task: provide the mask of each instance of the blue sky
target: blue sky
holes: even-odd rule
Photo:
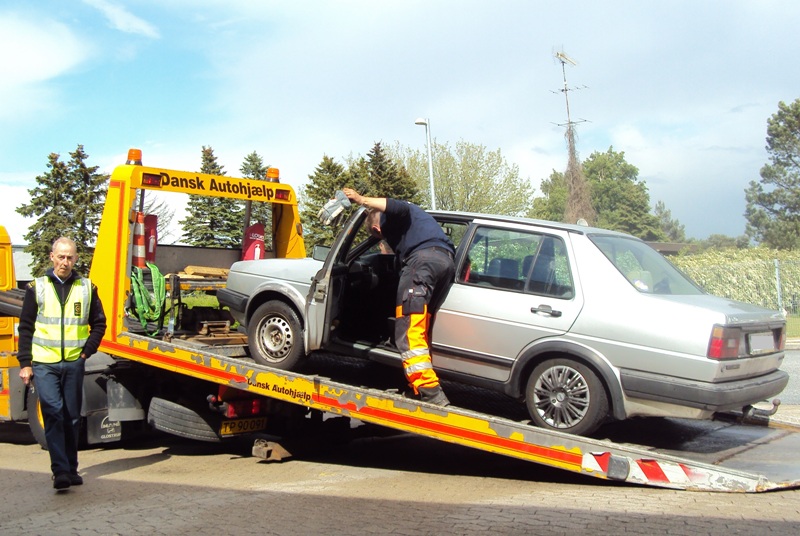
[[[461,140],[498,150],[536,186],[555,169],[563,172],[567,159],[562,124],[566,120],[560,67],[553,54],[563,50],[579,64],[566,67],[569,86],[586,88],[569,93],[573,120],[587,120],[578,126],[578,148],[582,159],[612,146],[637,167],[650,192],[652,204],[661,199],[691,237],[704,238],[714,233],[736,236],[744,233],[744,190],[766,162],[766,122],[781,101],[791,102],[800,96],[800,41],[795,37],[800,18],[800,1],[585,1],[483,0],[376,1],[114,0],[2,0],[0,10],[0,214],[15,244],[21,243],[29,223],[14,212],[46,168],[47,156],[54,151],[65,159],[82,143],[93,164],[108,172],[123,162],[129,146],[143,149],[145,165],[194,170],[200,167],[201,146],[210,145],[229,175],[237,175],[244,156],[256,150],[267,164],[280,168],[282,180],[299,189],[325,154],[338,159],[366,153],[377,140],[425,149],[425,128],[414,124],[416,117],[428,117],[435,140],[452,145]]]

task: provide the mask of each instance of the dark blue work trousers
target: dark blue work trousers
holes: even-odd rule
[[[51,461],[52,474],[69,473],[76,474],[78,466],[78,444],[80,428],[83,380],[84,376],[85,360],[80,358],[75,361],[62,361],[54,364],[32,363],[34,383],[39,397],[44,423],[45,436]],[[30,412],[35,408],[28,408]]]

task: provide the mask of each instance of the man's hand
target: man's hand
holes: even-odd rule
[[[358,205],[363,205],[364,197],[354,190],[350,188],[343,188],[343,191],[346,197]]]
[[[30,381],[33,376],[33,372],[32,367],[22,367],[20,371],[19,375],[25,385],[28,385]]]

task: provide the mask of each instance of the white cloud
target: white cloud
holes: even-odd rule
[[[10,236],[12,244],[17,245],[28,244],[23,235],[28,234],[28,227],[35,221],[31,218],[26,218],[16,212],[18,207],[29,202],[28,187],[17,185],[2,184],[3,195],[0,195],[0,212],[3,216],[0,225],[3,225]],[[5,179],[0,178],[0,183],[5,182]]]
[[[136,34],[155,39],[160,37],[158,30],[154,26],[142,19],[134,15],[124,7],[107,0],[84,0],[85,3],[101,11],[113,28],[125,33]]]
[[[497,149],[535,183],[566,166],[565,111],[560,67],[552,52],[563,49],[580,63],[567,71],[569,85],[589,87],[569,94],[572,120],[588,120],[578,126],[578,151],[581,159],[612,146],[637,168],[650,189],[652,202],[663,199],[691,236],[706,236],[712,224],[709,208],[721,216],[713,231],[737,235],[742,227],[743,189],[763,164],[766,121],[781,101],[797,99],[798,71],[787,68],[800,49],[797,41],[787,40],[800,15],[800,3],[726,1],[724,11],[710,3],[677,1],[666,6],[623,1],[563,3],[555,6],[518,0],[490,3],[478,0],[425,2],[408,0],[313,2],[256,2],[241,0],[165,0],[130,3],[119,0],[86,0],[76,8],[58,0],[9,0],[25,6],[29,28],[7,37],[17,24],[0,27],[2,50],[23,46],[52,61],[26,72],[28,64],[6,54],[0,61],[0,97],[16,92],[0,111],[33,109],[0,135],[0,171],[40,170],[45,154],[85,144],[94,162],[109,170],[125,160],[123,152],[130,144],[144,149],[146,164],[174,169],[199,169],[201,145],[210,145],[229,174],[236,175],[243,157],[254,149],[298,190],[324,154],[338,159],[367,152],[376,140],[425,149],[424,129],[412,123],[418,117],[430,118],[435,141],[452,145],[461,140]],[[89,49],[74,36],[94,43],[97,61],[85,62]],[[13,66],[18,76],[4,76]],[[69,52],[72,43],[85,48]]]
[[[29,19],[13,13],[6,13],[0,20],[0,49],[3,53],[0,57],[0,107],[0,120],[23,119],[33,113],[51,108],[55,95],[53,90],[46,84],[51,80],[71,71],[86,60],[91,53],[90,47],[80,39],[65,25],[45,18]]]

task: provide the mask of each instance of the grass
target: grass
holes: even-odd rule
[[[800,315],[787,315],[787,339],[796,338],[800,338]]]

